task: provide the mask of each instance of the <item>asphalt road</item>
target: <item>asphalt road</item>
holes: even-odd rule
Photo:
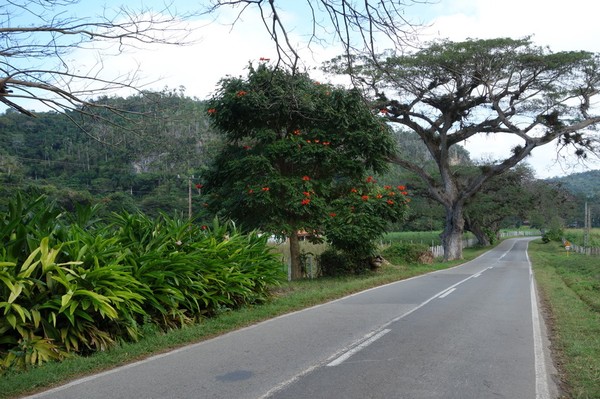
[[[539,316],[531,269],[526,253],[528,239],[510,239],[478,258],[461,266],[390,284],[305,310],[280,317],[200,343],[76,381],[29,398],[91,399],[124,398],[217,398],[221,399],[264,398],[387,398],[474,398],[547,399],[555,396],[551,382],[549,361],[545,352],[544,326]]]

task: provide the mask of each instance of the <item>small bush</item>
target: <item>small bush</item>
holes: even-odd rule
[[[423,256],[429,252],[429,248],[426,244],[418,243],[395,243],[383,251],[384,258],[393,263],[418,263]]]
[[[357,274],[367,271],[370,267],[368,259],[358,259],[345,252],[331,248],[323,252],[319,257],[319,261],[321,272],[323,276],[337,276]]]
[[[542,239],[543,243],[548,243],[551,241],[555,241],[560,242],[564,234],[562,229],[557,228],[553,228],[543,234]]]

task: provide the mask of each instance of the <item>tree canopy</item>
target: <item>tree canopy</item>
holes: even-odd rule
[[[585,156],[587,152],[596,150],[597,139],[593,134],[600,117],[593,105],[597,99],[600,80],[599,55],[581,51],[552,53],[549,49],[533,45],[529,38],[517,39],[499,38],[486,40],[473,39],[462,42],[440,41],[412,54],[384,54],[374,61],[367,57],[359,58],[350,71],[343,56],[327,65],[326,70],[342,73],[352,72],[389,123],[409,128],[418,134],[436,163],[438,175],[434,175],[410,158],[395,156],[389,160],[415,173],[427,183],[430,195],[444,206],[446,214],[445,229],[442,235],[446,259],[462,258],[461,236],[464,229],[464,207],[467,200],[476,194],[487,180],[508,170],[529,155],[534,148],[556,141],[560,147],[575,147],[576,155]],[[515,137],[521,141],[504,159],[480,168],[480,173],[466,178],[459,178],[452,173],[450,151],[452,147],[462,143],[479,134],[495,134]]]
[[[256,68],[250,66],[247,78],[224,78],[216,95],[208,103],[208,112],[215,127],[222,131],[226,141],[223,151],[217,155],[214,165],[204,176],[204,193],[208,207],[249,227],[290,238],[292,257],[292,278],[300,277],[297,241],[299,231],[324,234],[334,243],[349,249],[353,247],[364,257],[372,247],[368,244],[384,231],[388,221],[397,221],[403,217],[407,201],[405,189],[378,186],[369,174],[384,171],[393,148],[389,128],[369,110],[358,91],[339,88],[314,81],[306,74],[294,74],[281,69],[273,69],[262,63]]]

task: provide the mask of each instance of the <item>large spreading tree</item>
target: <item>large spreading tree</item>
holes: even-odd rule
[[[430,196],[443,205],[445,212],[445,227],[442,236],[445,260],[462,258],[462,235],[465,224],[464,216],[465,205],[481,188],[486,181],[505,172],[527,157],[536,148],[554,142],[561,148],[573,146],[576,156],[584,156],[595,149],[597,140],[594,135],[594,128],[600,121],[598,110],[594,108],[600,86],[599,55],[586,52],[552,52],[546,48],[536,46],[527,38],[519,39],[499,38],[487,40],[469,40],[462,42],[440,41],[412,54],[383,54],[376,62],[366,56],[361,66],[355,64],[349,70],[344,56],[328,65],[331,71],[351,73],[365,86],[375,105],[390,123],[410,129],[418,134],[436,163],[437,171],[433,174],[411,158],[392,156],[391,161],[413,172],[426,182]],[[450,152],[453,147],[465,143],[475,135],[493,135],[513,137],[518,142],[506,156],[493,164],[481,167],[478,174],[462,179],[453,174]]]
[[[357,90],[347,90],[314,81],[307,75],[269,67],[265,61],[255,68],[250,64],[247,78],[231,77],[223,79],[215,95],[208,103],[208,113],[215,127],[223,133],[226,145],[216,157],[214,164],[204,175],[202,191],[207,206],[214,211],[239,222],[245,227],[289,238],[292,268],[291,276],[294,280],[302,276],[298,233],[304,231],[318,235],[325,234],[332,243],[343,249],[353,250],[355,256],[369,256],[373,240],[383,233],[388,222],[400,220],[404,215],[408,199],[404,187],[379,186],[370,175],[385,170],[388,158],[392,155],[392,136],[383,119],[373,114]]]

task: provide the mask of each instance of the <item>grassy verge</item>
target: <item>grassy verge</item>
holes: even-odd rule
[[[584,229],[566,229],[564,232],[564,237],[568,240],[578,245],[583,246],[585,240],[583,235],[585,234]],[[591,229],[589,237],[589,246],[594,247],[600,247],[600,228]]]
[[[462,261],[447,262],[428,265],[386,265],[378,271],[359,276],[296,281],[284,283],[274,291],[273,298],[266,304],[223,313],[200,324],[164,333],[147,330],[145,338],[136,343],[122,345],[113,349],[87,357],[74,357],[59,363],[52,363],[23,372],[6,374],[0,377],[0,398],[10,398],[55,386],[76,378],[112,368],[140,359],[185,345],[197,342],[277,316],[319,304],[370,288],[433,271],[455,266]],[[486,250],[470,248],[464,251],[464,261],[471,260]]]
[[[529,251],[541,295],[549,312],[551,338],[556,360],[563,375],[564,389],[570,398],[600,398],[600,258],[576,254],[569,254],[557,243],[542,244],[540,240],[530,243]]]

